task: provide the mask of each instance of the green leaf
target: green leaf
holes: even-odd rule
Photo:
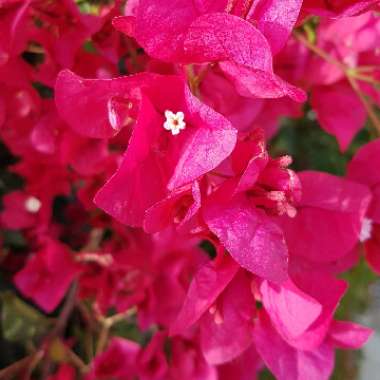
[[[47,333],[47,331],[52,327],[52,319],[46,317],[31,306],[20,299],[13,293],[10,290],[0,294],[1,307],[2,311],[1,318],[3,337],[9,341],[18,342],[25,342],[29,340],[33,340]]]

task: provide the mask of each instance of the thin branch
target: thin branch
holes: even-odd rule
[[[96,355],[97,355],[104,351],[105,348],[107,344],[109,335],[109,331],[110,327],[108,325],[104,324],[100,332],[97,344],[96,351]]]
[[[295,37],[309,49],[317,55],[326,61],[340,68],[345,75],[351,86],[354,91],[359,98],[365,109],[378,134],[380,134],[380,121],[374,110],[373,106],[368,100],[361,90],[357,81],[360,80],[369,83],[373,85],[378,83],[377,81],[367,76],[360,73],[357,69],[353,69],[346,66],[321,49],[317,46],[312,43],[299,32],[294,32]]]
[[[106,318],[101,318],[100,321],[101,325],[102,323],[102,328],[99,336],[96,350],[96,354],[98,354],[102,352],[105,348],[107,344],[109,335],[109,332],[112,326],[117,323],[130,317],[136,313],[136,308],[134,307],[125,312],[113,315],[113,316]]]
[[[380,134],[380,121],[375,112],[371,104],[362,92],[355,78],[348,76],[348,81],[350,82],[351,86],[359,98],[367,112],[368,115],[371,121],[379,134]]]
[[[63,307],[57,320],[55,325],[48,335],[45,337],[44,342],[45,352],[47,352],[54,339],[62,334],[67,324],[69,318],[75,306],[76,294],[78,285],[76,280],[71,286],[67,296]],[[49,373],[51,369],[51,364],[49,356],[45,356],[44,362],[42,368],[42,378],[45,379]]]
[[[7,367],[0,370],[0,380],[8,380],[12,378],[14,376],[22,371],[32,367],[34,368],[37,363],[41,360],[44,354],[43,350],[42,350],[35,352],[28,356],[14,363]]]
[[[66,353],[68,357],[68,358],[82,373],[86,373],[88,370],[87,366],[86,365],[80,357],[73,351],[67,347],[66,348]]]
[[[54,327],[46,338],[48,342],[52,340],[56,337],[62,334],[62,333],[65,328],[69,318],[75,306],[76,296],[78,285],[76,280],[72,285],[67,296],[65,303]]]
[[[345,73],[347,69],[346,66],[326,52],[317,46],[312,43],[300,33],[298,32],[294,32],[295,37],[310,50],[314,52],[314,53],[322,58],[326,61],[330,63],[339,67]]]

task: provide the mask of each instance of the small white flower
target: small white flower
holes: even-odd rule
[[[314,121],[317,119],[317,115],[315,111],[313,110],[309,110],[306,115],[306,116],[309,120]]]
[[[373,222],[372,220],[367,218],[363,218],[361,229],[359,237],[360,242],[364,243],[366,241],[371,238],[372,232]]]
[[[40,210],[41,206],[42,205],[40,200],[37,198],[33,196],[31,196],[25,200],[25,208],[28,212],[32,213],[36,213]]]
[[[163,126],[166,130],[171,131],[172,135],[177,135],[181,132],[180,131],[185,129],[186,125],[185,121],[184,120],[184,113],[180,111],[174,114],[172,111],[166,109],[165,114],[166,120],[163,125]]]

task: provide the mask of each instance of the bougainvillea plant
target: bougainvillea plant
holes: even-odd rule
[[[380,0],[320,0],[0,0],[0,196],[0,294],[1,310],[0,347],[0,379],[103,380],[247,380],[275,378],[281,380],[327,380],[333,376],[336,354],[363,347],[373,332],[370,328],[357,323],[354,313],[355,274],[364,270],[367,281],[380,273],[380,33]]]

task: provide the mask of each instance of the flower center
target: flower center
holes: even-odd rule
[[[163,125],[163,126],[166,130],[171,131],[172,135],[177,135],[181,132],[180,131],[185,129],[186,125],[185,121],[184,120],[184,113],[180,111],[176,113],[174,113],[170,110],[166,110],[165,112],[165,116],[166,120]]]
[[[31,197],[27,198],[24,205],[26,210],[31,213],[36,213],[40,210],[41,206],[41,201],[37,198],[33,196],[29,196]]]
[[[359,237],[360,242],[364,243],[366,241],[371,238],[373,225],[373,221],[371,219],[367,218],[363,218],[361,229]]]

